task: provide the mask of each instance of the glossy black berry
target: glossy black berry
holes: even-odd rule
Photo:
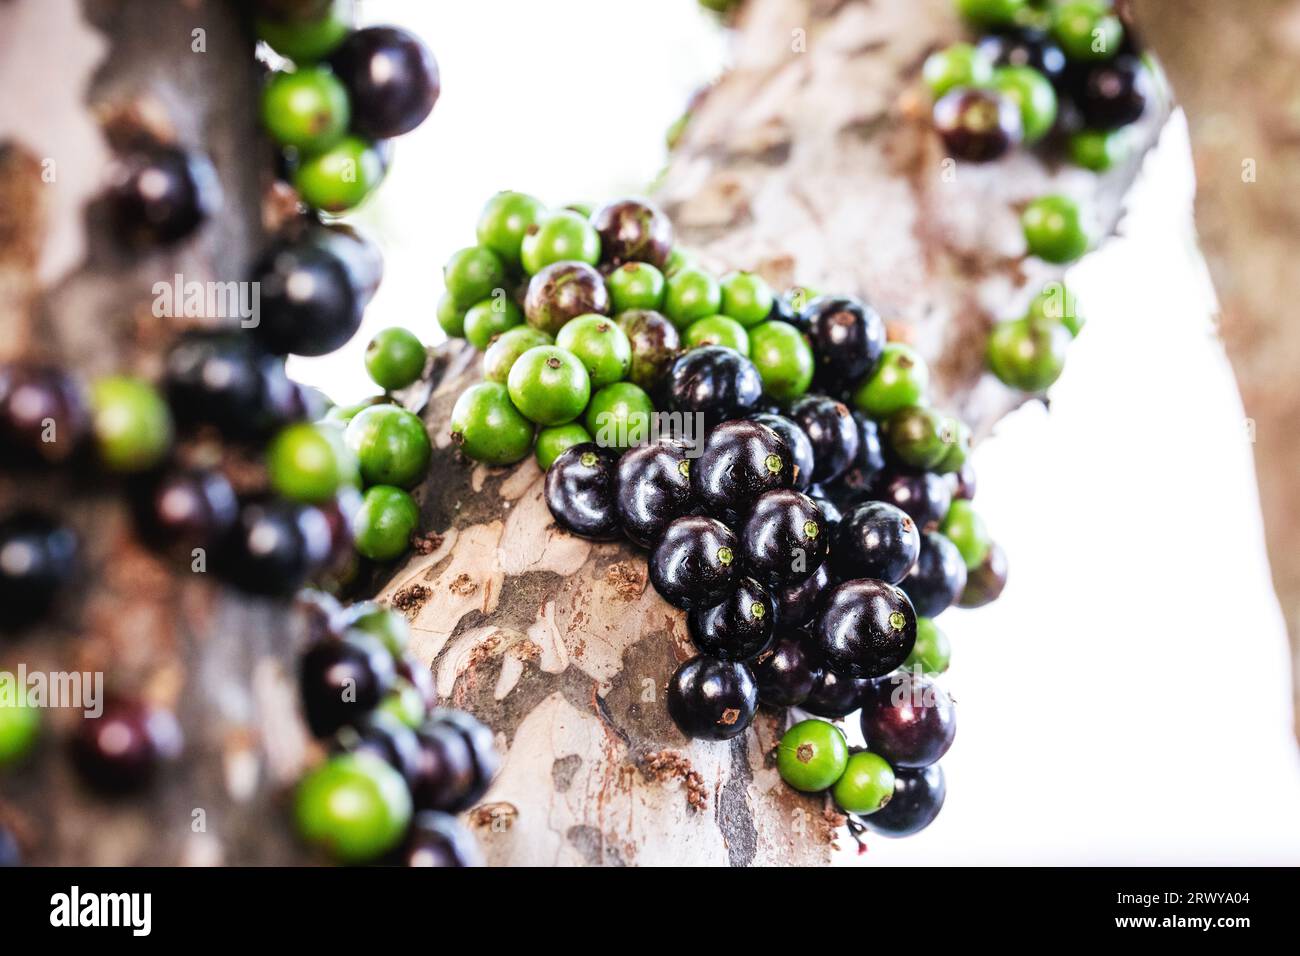
[[[862,818],[862,822],[873,832],[885,837],[896,838],[910,836],[923,830],[937,817],[943,805],[946,794],[946,785],[943,771],[937,763],[922,769],[912,770],[896,767],[894,795],[884,807]]]
[[[945,94],[934,106],[933,122],[949,153],[957,159],[973,162],[985,162],[998,159],[1023,140],[1023,128],[1020,110],[1009,98],[995,91],[981,88],[957,88]]]
[[[777,620],[782,627],[803,627],[811,623],[815,616],[822,598],[829,590],[833,580],[829,568],[829,562],[824,561],[807,579],[786,588],[777,588],[774,593],[777,606]]]
[[[709,607],[718,603],[731,591],[742,576],[742,558],[737,537],[725,524],[712,518],[691,515],[676,519],[665,530],[651,556],[649,564],[650,579],[659,594],[671,604],[679,608]]]
[[[916,638],[916,615],[906,595],[898,588],[879,580],[860,579],[846,581],[833,589],[824,601],[814,626],[813,637],[824,666],[840,674],[869,678],[886,674],[900,666],[910,653]]]
[[[724,660],[747,660],[762,651],[770,641],[773,631],[775,616],[774,602],[768,589],[752,578],[741,578],[735,589],[718,604],[708,608],[693,608],[687,616],[688,630],[696,649],[703,655]]]
[[[373,139],[387,139],[413,130],[429,115],[440,93],[440,79],[438,65],[431,51],[417,38],[407,31],[391,27],[369,27],[351,32],[330,58],[330,66],[347,89],[351,105],[353,129]]]
[[[719,346],[706,346],[690,350],[675,361],[669,373],[667,386],[669,410],[682,415],[701,415],[704,429],[712,429],[723,421],[745,416],[756,409],[762,396],[762,379],[757,369],[749,359],[732,349]],[[699,434],[698,429],[690,434]]]
[[[88,430],[90,417],[85,394],[77,382],[63,370],[52,366],[16,363],[0,363],[0,461],[5,466],[13,464],[60,464],[69,460],[81,447]]]
[[[480,851],[473,836],[453,815],[434,811],[424,811],[415,815],[400,856],[401,866],[424,868],[451,868],[474,867],[481,865]]]
[[[354,630],[341,638],[324,640],[309,647],[301,657],[299,665],[299,682],[301,699],[308,727],[316,737],[327,737],[346,726],[358,724],[373,711],[395,684],[396,674],[391,653],[377,637]]]
[[[26,509],[0,520],[0,630],[18,630],[34,623],[49,611],[60,594],[75,574],[79,544],[75,533],[43,513]]]
[[[242,503],[235,524],[221,542],[216,554],[216,568],[224,579],[250,593],[270,595],[290,595],[304,584],[311,574],[328,562],[331,548],[330,528],[324,514],[315,507],[273,498],[257,498]]]
[[[854,506],[845,513],[836,530],[831,549],[833,571],[843,579],[868,578],[895,584],[901,581],[915,563],[920,552],[921,534],[915,521],[895,506],[879,501],[867,501]]]
[[[548,468],[545,480],[545,497],[553,518],[563,529],[582,537],[600,540],[613,538],[618,534],[619,526],[616,499],[618,457],[615,452],[585,441],[566,450]]]
[[[484,724],[465,712],[451,709],[438,709],[429,716],[429,724],[449,727],[457,733],[467,745],[473,769],[473,779],[454,808],[458,811],[466,809],[479,801],[487,791],[500,768],[500,757],[497,751],[492,731]]]
[[[124,157],[114,171],[108,194],[108,204],[115,228],[121,240],[137,246],[168,245],[188,237],[215,212],[221,201],[220,189],[215,172],[206,157],[171,146],[155,146],[132,153]]]
[[[799,426],[784,415],[767,412],[758,412],[749,416],[749,420],[762,424],[772,429],[786,444],[790,450],[794,466],[794,488],[803,491],[810,487],[815,464],[812,446],[807,436]]]
[[[874,682],[862,696],[861,728],[869,749],[888,760],[892,766],[915,769],[935,764],[951,746],[956,730],[955,711],[950,697],[933,679],[905,672]]]
[[[701,455],[690,464],[691,482],[694,498],[708,513],[726,520],[745,513],[760,495],[772,490],[791,487],[793,480],[794,463],[790,449],[775,431],[762,424],[746,420],[730,420],[719,425],[709,434]]]
[[[789,631],[777,637],[775,641],[755,659],[752,665],[760,702],[771,707],[801,706],[810,694],[819,676],[819,671],[814,657],[806,647],[806,638],[797,631]]]
[[[812,476],[813,483],[823,483],[835,479],[854,463],[859,452],[859,434],[856,422],[845,404],[825,396],[809,395],[799,399],[789,408],[789,416],[807,435],[812,446],[815,463]]]
[[[922,530],[935,529],[947,514],[952,498],[951,485],[941,476],[930,472],[917,473],[902,471],[892,475],[884,474],[872,493],[875,498],[893,505],[908,514]]]
[[[842,676],[821,664],[816,671],[812,688],[801,707],[809,713],[822,718],[833,719],[844,717],[859,709],[862,696],[871,679]]]
[[[1047,33],[1030,28],[1019,28],[982,37],[976,47],[980,54],[997,66],[1033,67],[1055,84],[1061,81],[1067,65],[1065,54]]]
[[[967,571],[962,555],[950,540],[938,532],[927,532],[922,535],[920,551],[916,564],[899,585],[909,597],[918,616],[933,618],[953,604],[962,593],[967,584]]]
[[[949,485],[952,499],[970,501],[974,499],[977,487],[977,480],[973,464],[968,459],[958,471],[945,476]],[[946,507],[943,512],[946,514]]]
[[[416,780],[411,789],[413,804],[417,810],[435,810],[454,813],[464,805],[467,795],[474,791],[478,778],[473,752],[467,739],[457,728],[444,721],[431,720],[416,731],[421,745],[420,765]]]
[[[171,712],[134,699],[111,698],[104,703],[100,717],[83,718],[71,742],[71,751],[74,765],[85,782],[94,789],[107,794],[123,794],[140,790],[152,781],[163,764],[179,756],[183,742],[180,726]]]
[[[646,262],[661,270],[665,267],[673,245],[673,229],[670,219],[653,204],[637,199],[622,199],[602,205],[591,214],[590,221],[600,235],[602,263],[616,267],[628,262]]]
[[[959,606],[965,608],[981,607],[997,599],[1001,594],[1006,584],[1008,571],[1006,553],[995,541],[990,545],[984,558],[976,568],[968,571],[967,583],[958,600]]]
[[[181,336],[169,350],[165,360],[163,385],[173,416],[182,428],[210,424],[229,437],[253,437],[262,432],[273,414],[269,409],[271,398],[282,404],[289,389],[280,380],[269,377],[263,366],[278,361],[263,351],[249,332],[194,332]],[[269,393],[268,385],[274,385],[274,397]]]
[[[340,729],[335,740],[335,749],[344,752],[373,754],[400,772],[409,785],[413,785],[418,776],[421,758],[419,741],[414,731],[395,716],[382,710],[375,709]]]
[[[351,271],[341,257],[327,245],[309,242],[283,243],[270,251],[255,265],[252,278],[260,288],[260,316],[256,333],[269,349],[277,353],[316,356],[334,351],[352,338],[360,324],[362,311],[359,295],[353,285]]]
[[[174,469],[145,477],[132,490],[132,508],[137,534],[149,545],[178,559],[188,560],[194,557],[193,549],[212,549],[233,527],[239,512],[237,497],[229,481],[221,472],[211,469]]]
[[[742,733],[751,723],[757,708],[758,693],[756,682],[748,665],[740,662],[724,661],[698,656],[680,665],[670,679],[667,697],[668,711],[678,728],[688,737],[725,741]]]
[[[322,222],[312,235],[315,240],[335,253],[348,269],[354,288],[363,304],[368,304],[378,289],[384,274],[384,262],[382,252],[378,244],[373,238],[350,223],[341,221]]]
[[[666,440],[630,450],[619,459],[616,486],[616,513],[624,534],[641,547],[653,547],[669,523],[693,509],[690,474],[694,461],[686,457],[686,448],[679,443]]]
[[[818,381],[833,387],[844,387],[855,384],[873,371],[880,358],[885,342],[885,324],[874,308],[856,298],[823,296],[813,300],[803,311],[815,357]]]
[[[787,586],[798,584],[813,574],[825,561],[830,541],[829,529],[820,506],[805,494],[789,489],[778,489],[766,493],[757,499],[738,531],[747,568],[759,579],[774,585]]]
[[[1076,101],[1088,127],[1105,130],[1117,129],[1137,121],[1143,114],[1149,94],[1149,79],[1141,60],[1132,55],[1120,55],[1111,60],[1092,66],[1084,76]]]

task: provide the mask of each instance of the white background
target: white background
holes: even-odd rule
[[[1149,165],[1122,232],[1071,276],[1090,319],[1046,410],[1035,404],[1005,421],[977,453],[980,510],[1011,558],[1011,582],[1000,602],[976,611],[950,611],[939,620],[954,643],[954,664],[944,681],[958,701],[959,735],[947,759],[949,801],[938,821],[920,836],[896,842],[872,837],[861,865],[937,863],[1300,863],[1300,763],[1291,731],[1289,658],[1281,618],[1269,585],[1245,416],[1212,326],[1212,297],[1194,251],[1169,224],[1188,217],[1192,184],[1184,129],[1176,120]],[[725,38],[693,0],[476,0],[472,4],[365,0],[366,21],[403,23],[431,43],[443,70],[443,96],[428,123],[400,141],[389,182],[358,219],[380,235],[388,273],[358,338],[333,356],[294,362],[293,373],[344,401],[371,393],[360,355],[374,330],[400,323],[433,343],[442,337],[433,314],[445,258],[471,241],[480,203],[500,188],[529,191],[552,203],[608,197],[644,188],[665,160],[661,136],[695,87],[722,68]]]

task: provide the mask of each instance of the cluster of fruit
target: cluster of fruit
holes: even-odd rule
[[[317,593],[305,597],[312,637],[300,660],[300,689],[307,725],[316,738],[329,742],[330,755],[299,782],[295,802],[297,828],[304,839],[341,863],[366,863],[385,860],[416,866],[472,866],[479,860],[474,839],[453,816],[479,801],[500,766],[492,732],[464,712],[439,708],[429,671],[407,652],[409,632],[404,616],[369,602],[342,608],[329,596]]]
[[[958,43],[933,54],[923,65],[923,78],[935,98],[934,123],[953,157],[978,163],[998,158],[1019,144],[1059,146],[1076,165],[1102,172],[1126,156],[1130,146],[1126,128],[1140,119],[1152,94],[1151,77],[1131,34],[1109,0],[1055,0],[1049,3],[1033,3],[1028,0],[955,0],[960,12],[986,33],[974,43]]]

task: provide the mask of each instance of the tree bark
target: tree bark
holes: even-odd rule
[[[423,496],[423,527],[438,530],[429,554],[412,558],[381,591],[381,597],[408,611],[416,637],[416,654],[433,665],[440,693],[489,722],[506,752],[504,769],[476,819],[491,862],[501,864],[810,864],[827,862],[839,821],[818,799],[800,796],[780,781],[771,759],[780,717],[761,713],[753,730],[728,744],[686,740],[664,710],[664,690],[675,665],[692,655],[683,617],[647,587],[645,556],[626,544],[591,544],[557,530],[542,498],[542,475],[531,459],[512,469],[487,469],[461,460],[449,444],[448,414],[457,394],[480,375],[474,352],[451,349],[425,416],[438,449]],[[1018,219],[1019,204],[1042,193],[1065,190],[1079,197],[1105,232],[1114,227],[1140,161],[1167,113],[1156,108],[1138,132],[1141,147],[1126,165],[1104,176],[1047,165],[1028,151],[987,167],[947,164],[916,86],[925,55],[962,35],[949,0],[875,0],[871,3],[749,0],[735,22],[735,66],[698,102],[658,192],[684,243],[717,268],[755,268],[780,287],[796,282],[868,296],[890,321],[891,334],[914,341],[933,365],[940,402],[958,410],[982,433],[1023,399],[984,372],[984,338],[995,319],[1019,313],[1032,295],[1062,271],[1025,257]]]
[[[1295,262],[1300,199],[1292,185],[1300,180],[1300,9],[1296,0],[1258,0],[1228,5],[1206,0],[1136,0],[1138,15],[1187,113],[1198,181],[1196,215],[1200,243],[1220,297],[1220,330],[1239,383],[1248,417],[1242,430],[1254,446],[1273,579],[1291,639],[1296,709],[1296,734],[1300,735],[1300,510],[1295,492],[1300,466],[1300,444],[1295,440],[1300,411],[1300,339],[1292,313],[1300,294],[1300,273]]]

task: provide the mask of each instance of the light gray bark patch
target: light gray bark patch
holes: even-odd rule
[[[600,830],[592,826],[578,825],[569,828],[566,833],[566,837],[570,844],[576,848],[588,865],[613,866],[627,866],[626,862],[617,848],[608,844]]]
[[[717,801],[716,817],[726,841],[730,866],[749,866],[758,854],[757,831],[747,796],[748,787],[753,778],[748,759],[746,737],[743,735],[731,741],[731,771]]]

